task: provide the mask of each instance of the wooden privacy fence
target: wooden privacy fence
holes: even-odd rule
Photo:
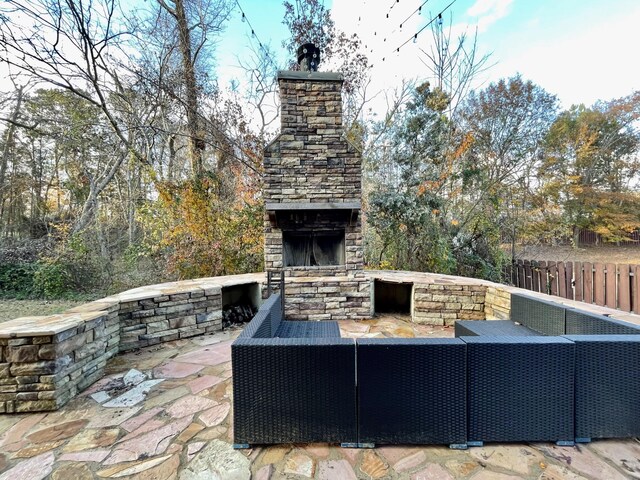
[[[537,292],[559,296],[565,298],[609,307],[640,314],[640,265],[603,263],[541,261],[518,260],[507,268],[506,277],[511,279],[512,285]]]

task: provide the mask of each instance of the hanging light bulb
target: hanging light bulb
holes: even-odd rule
[[[419,6],[418,11],[419,16],[421,13],[422,6],[423,5]]]
[[[438,16],[438,22],[439,26],[442,26],[442,16],[441,12]]]
[[[417,44],[417,34],[415,34],[413,40],[414,45],[416,42]]]
[[[246,19],[245,14],[243,11],[242,14],[241,19],[242,23],[245,23]]]

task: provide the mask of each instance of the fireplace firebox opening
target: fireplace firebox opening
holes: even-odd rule
[[[340,230],[304,232],[296,231],[283,231],[284,263],[285,267],[306,266],[322,266],[345,265],[345,229]]]
[[[396,283],[375,280],[374,286],[375,310],[376,313],[396,313],[409,314],[411,311],[411,304],[412,284]]]

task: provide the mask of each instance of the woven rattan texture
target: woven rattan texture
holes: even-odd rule
[[[282,321],[274,337],[285,338],[340,338],[340,330],[337,322],[333,321]]]
[[[267,310],[260,309],[249,323],[243,330],[239,336],[239,338],[270,338],[271,327],[270,320],[270,312]]]
[[[511,320],[518,322],[544,335],[565,335],[565,314],[566,308],[560,305],[523,295],[515,294],[511,294]]]
[[[456,339],[361,339],[357,339],[358,369],[359,442],[364,443],[389,444],[441,444],[464,443],[466,439],[466,357],[464,341]]]
[[[238,339],[232,346],[234,425],[234,442],[240,444],[269,444],[299,442],[357,443],[355,368],[355,341],[351,339],[277,339]]]
[[[280,305],[280,294],[273,294],[263,303],[251,321],[248,323],[239,336],[239,338],[271,338],[279,326],[282,316]]]
[[[576,437],[591,438],[624,438],[640,436],[640,417],[639,413],[640,385],[640,335],[585,335],[566,337],[576,343],[576,399],[575,403]]]
[[[498,337],[477,336],[461,338],[467,343],[468,379],[468,441],[498,442],[525,441],[569,441],[574,439],[573,411],[574,407],[574,344],[566,339],[555,337]]]
[[[621,321],[609,318],[605,316],[590,313],[572,309],[566,310],[566,335],[597,335],[626,334],[640,334],[640,327]]]
[[[490,335],[499,336],[539,336],[539,333],[523,325],[519,325],[509,320],[493,320],[487,321],[465,320],[455,322],[455,337],[468,336]]]

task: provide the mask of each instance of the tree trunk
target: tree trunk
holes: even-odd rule
[[[195,60],[192,55],[190,30],[184,7],[184,0],[175,0],[175,16],[179,33],[179,41],[184,73],[185,90],[186,94],[187,123],[187,127],[189,138],[189,155],[193,176],[196,177],[202,173],[202,151],[204,147],[199,126],[199,121],[197,108],[198,92],[195,70]]]
[[[20,111],[23,95],[24,86],[20,86],[17,91],[17,95],[16,104],[11,115],[11,120],[8,124],[6,132],[2,157],[0,160],[0,221],[2,217],[2,207],[4,204],[4,186],[8,161],[10,155],[14,144],[15,122],[17,122]]]

